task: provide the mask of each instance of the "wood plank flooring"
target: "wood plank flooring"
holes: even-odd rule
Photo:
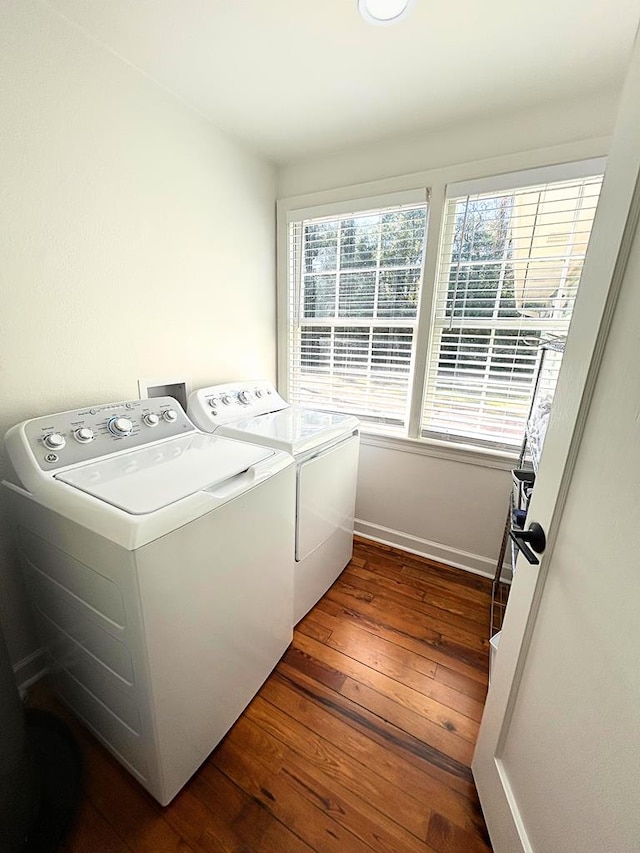
[[[162,809],[86,731],[74,725],[85,756],[86,794],[64,849],[65,853],[174,852],[317,853],[486,853],[491,850],[469,767],[487,688],[489,581],[357,538],[352,561],[332,588],[296,628],[293,644],[235,726],[169,807]]]

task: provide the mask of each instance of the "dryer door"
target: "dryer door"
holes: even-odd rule
[[[332,535],[338,528],[353,530],[359,442],[359,436],[353,436],[301,464],[298,473],[297,519],[296,530],[296,560],[301,561]]]

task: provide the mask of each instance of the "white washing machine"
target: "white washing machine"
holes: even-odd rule
[[[292,457],[280,451],[205,434],[196,429],[174,399],[168,397],[96,406],[26,421],[7,432],[8,477],[4,482],[9,495],[19,550],[44,647],[51,658],[53,682],[65,703],[163,806],[171,800],[226,733],[279,660],[292,638],[295,467]]]
[[[189,416],[200,429],[286,451],[295,457],[297,474],[294,597],[294,624],[298,622],[328,589],[351,559],[353,547],[353,534],[359,442],[359,421],[352,416],[291,406],[277,392],[271,382],[260,381],[221,384],[198,390],[190,395],[188,406]]]

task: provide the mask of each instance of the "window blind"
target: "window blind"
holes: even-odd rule
[[[498,192],[449,198],[446,206],[435,292],[421,431],[421,435],[511,448],[522,441],[542,341],[566,336],[579,284],[601,184],[601,175]],[[561,355],[548,360],[545,388],[552,393],[560,367]]]
[[[420,285],[424,260],[427,204],[422,202],[307,219],[289,224],[289,395],[292,403],[355,414],[368,423],[383,423],[390,429],[404,429],[407,418],[409,386]]]

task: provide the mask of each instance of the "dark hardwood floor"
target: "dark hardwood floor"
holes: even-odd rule
[[[469,767],[487,688],[489,580],[362,540],[356,540],[353,560],[332,588],[296,628],[293,644],[243,715],[195,776],[165,810],[157,804],[88,733],[75,726],[85,756],[86,792],[76,821],[64,849],[67,853],[197,851],[360,853],[426,853],[485,853],[491,850]]]

